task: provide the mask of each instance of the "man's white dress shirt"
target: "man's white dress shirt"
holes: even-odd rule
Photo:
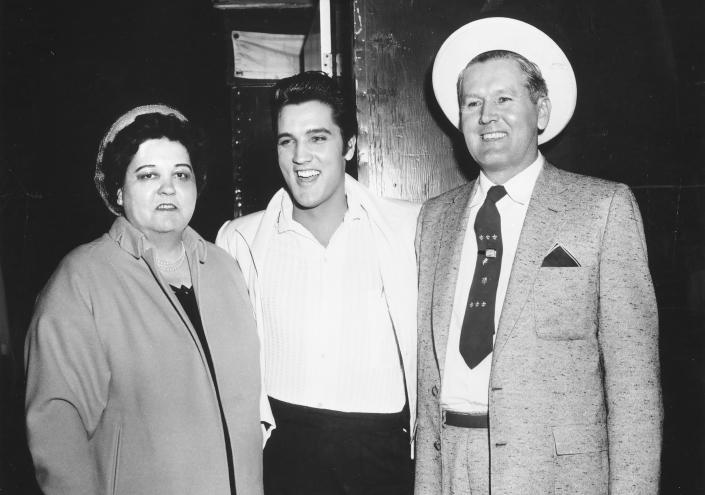
[[[377,254],[367,213],[354,193],[347,191],[348,209],[342,222],[325,247],[304,227],[292,218],[293,205],[288,195],[283,195],[275,233],[266,252],[261,273],[261,290],[266,390],[270,396],[290,403],[338,411],[388,413],[400,411],[405,403],[404,377],[398,349],[384,291]]]
[[[475,236],[474,225],[478,210],[485,201],[488,190],[494,185],[482,171],[469,204],[470,211],[462,251],[458,277],[452,309],[445,366],[442,379],[441,404],[443,409],[468,413],[488,413],[488,390],[492,356],[492,352],[478,365],[471,370],[459,352],[460,335],[477,259],[477,240]],[[496,297],[494,323],[497,328],[521,231],[535,183],[543,167],[545,161],[541,153],[531,165],[502,185],[508,193],[496,203],[501,218],[502,258]]]

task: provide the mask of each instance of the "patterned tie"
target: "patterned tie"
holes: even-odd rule
[[[485,202],[478,211],[474,227],[477,238],[478,251],[476,265],[461,330],[459,349],[466,363],[471,369],[478,365],[482,360],[492,352],[494,329],[495,302],[502,257],[501,222],[500,216],[495,203],[505,195],[506,191],[503,186],[494,186],[489,189]]]

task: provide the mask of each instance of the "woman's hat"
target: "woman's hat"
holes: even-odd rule
[[[184,122],[188,122],[186,118],[181,112],[174,108],[163,104],[154,104],[136,107],[121,115],[112,125],[101,140],[97,156],[94,180],[97,189],[100,196],[110,211],[119,216],[120,212],[115,210],[114,206],[110,202],[108,194],[105,185],[105,174],[103,170],[103,158],[106,147],[114,140],[118,133],[128,126],[133,123],[138,116],[147,114],[158,113],[165,115],[172,115]]]
[[[540,30],[529,24],[515,19],[502,17],[492,17],[474,21],[463,26],[449,36],[438,51],[433,67],[432,82],[436,98],[445,115],[455,126],[459,128],[459,111],[457,83],[460,73],[475,56],[491,50],[507,50],[521,55],[538,66],[546,83],[551,104],[551,112],[549,122],[546,128],[538,137],[539,144],[545,143],[557,135],[568,123],[574,112],[577,94],[576,80],[570,63],[560,47],[548,36]]]

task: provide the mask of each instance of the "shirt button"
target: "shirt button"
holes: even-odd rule
[[[433,397],[438,397],[438,391],[439,393],[438,387],[434,385],[431,390],[431,393]]]
[[[439,451],[441,450],[441,445],[440,441],[435,441],[433,445],[436,450]]]

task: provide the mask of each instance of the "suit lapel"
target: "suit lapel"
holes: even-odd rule
[[[564,213],[568,207],[567,198],[562,194],[566,187],[558,170],[547,162],[535,185],[521,232],[498,327],[493,354],[493,362],[497,359],[516,326],[519,317],[526,303],[543,260],[554,244],[564,217]]]
[[[432,323],[434,343],[440,371],[444,368],[449,328],[462,249],[469,216],[469,210],[468,205],[476,187],[477,180],[463,189],[448,206],[443,216],[444,220],[441,228],[438,258],[436,267],[432,299]]]

